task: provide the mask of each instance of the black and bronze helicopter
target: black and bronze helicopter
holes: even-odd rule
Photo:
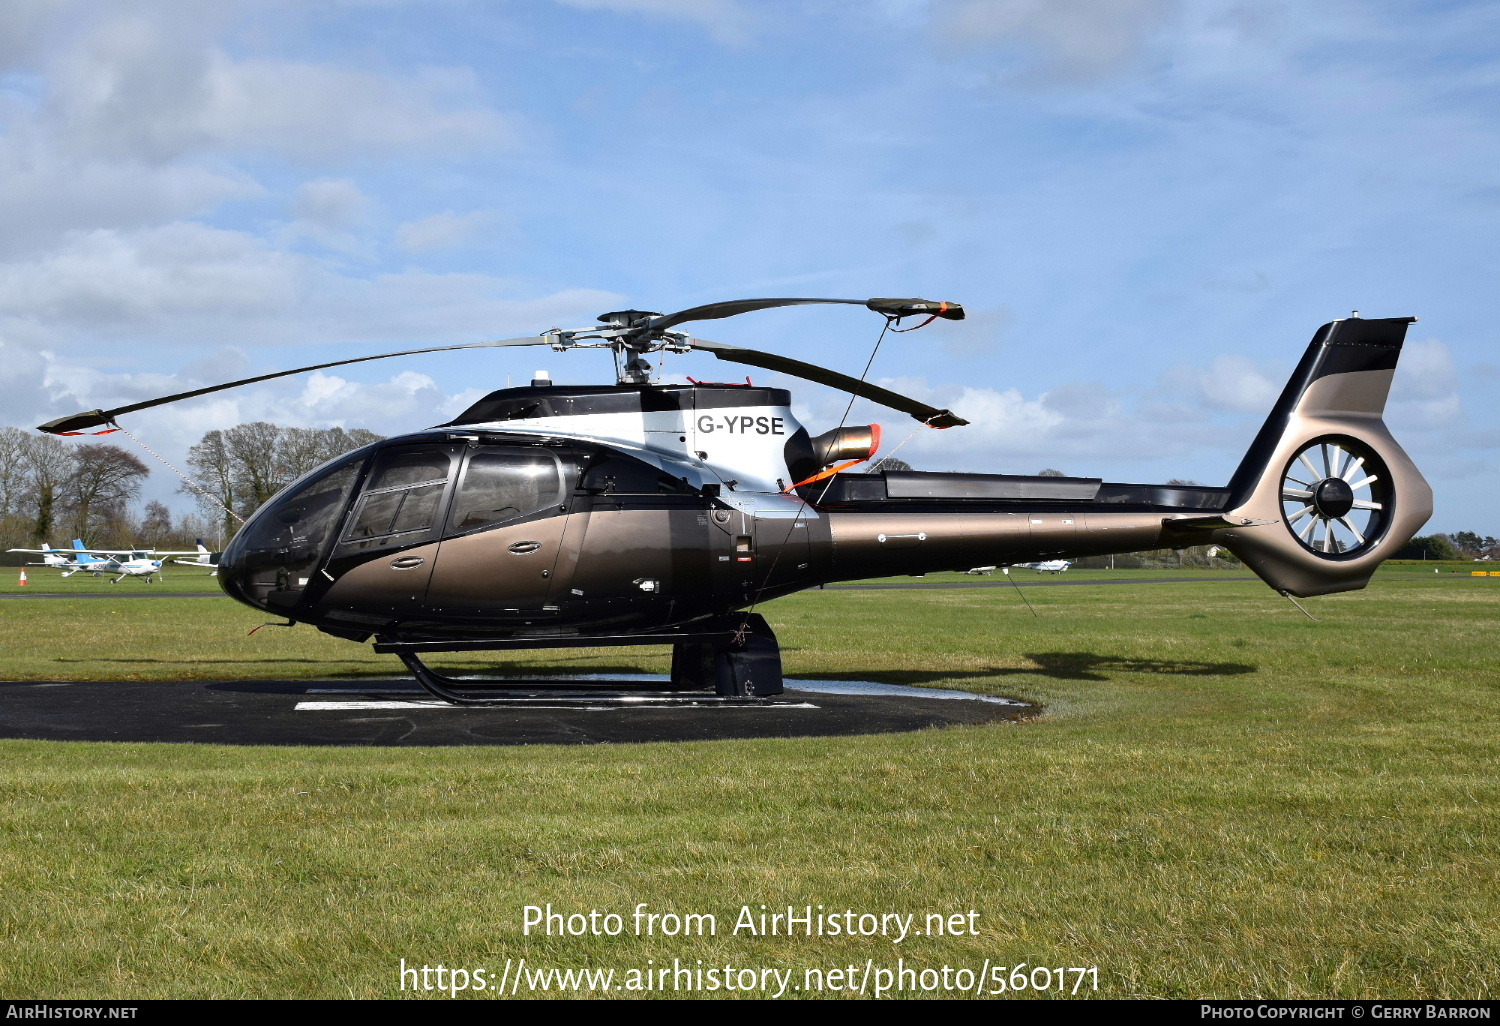
[[[729,700],[781,692],[781,661],[775,637],[755,604],[827,582],[1202,544],[1226,546],[1282,595],[1307,596],[1363,588],[1380,562],[1411,538],[1432,513],[1431,489],[1383,424],[1383,409],[1410,318],[1336,320],[1321,327],[1226,487],[1110,483],[1094,478],[848,470],[877,452],[879,426],[844,427],[813,436],[792,415],[788,390],[742,384],[655,384],[648,355],[697,351],[827,385],[900,411],[935,429],[963,426],[963,418],[847,375],[784,357],[691,337],[676,326],[776,307],[818,303],[862,305],[896,323],[907,317],[964,319],[961,305],[915,299],[757,299],[710,304],[667,315],[631,310],[603,314],[599,325],[526,337],[390,353],[304,367],[51,421],[41,431],[77,434],[131,412],[276,377],[388,357],[487,347],[608,348],[616,358],[617,382],[606,386],[556,386],[546,377],[489,394],[448,424],[372,444],[331,461],[288,486],[255,512],[222,553],[218,578],[226,593],[251,606],[400,657],[425,689],[453,703],[504,702],[508,685],[452,679],[426,667],[422,656],[437,652],[638,644],[673,645],[672,682],[680,688],[711,688]]]

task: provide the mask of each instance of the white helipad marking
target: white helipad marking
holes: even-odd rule
[[[786,690],[841,695],[861,695],[926,699],[967,700],[1014,706],[1024,706],[1028,703],[1017,700],[958,690],[927,688],[858,681],[806,680],[787,679],[785,683]]]
[[[789,678],[784,681],[788,692],[943,700],[966,700],[1024,708],[1027,703],[1013,699],[959,690],[918,687],[863,681],[845,681]],[[365,701],[325,702],[300,702],[297,711],[328,711],[336,709],[442,708],[462,708],[435,698],[423,698],[412,700],[377,700],[374,695],[427,695],[421,688],[362,687],[352,684],[345,687],[308,688],[306,694],[352,695],[364,696]],[[601,710],[628,704],[665,705],[697,702],[700,706],[729,707],[734,703],[719,703],[701,696],[610,696],[608,706],[557,705],[553,706],[516,706],[527,708],[565,708]],[[552,680],[612,680],[668,683],[670,678],[663,674],[578,674],[548,678]],[[806,703],[797,704],[783,703],[776,708],[817,708]],[[483,680],[495,678],[467,677],[462,679]]]
[[[611,705],[540,705],[520,704],[513,706],[474,706],[456,705],[437,699],[395,700],[311,701],[298,702],[294,711],[352,711],[406,709],[437,709],[494,708],[587,711],[609,711],[624,708],[682,708],[815,709],[819,707],[811,703],[720,703],[712,699],[658,698],[629,696],[610,699]]]

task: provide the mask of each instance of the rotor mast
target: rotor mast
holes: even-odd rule
[[[662,348],[656,335],[649,331],[652,320],[664,316],[659,312],[624,310],[608,312],[599,316],[598,320],[611,328],[619,329],[619,333],[606,331],[601,333],[606,337],[614,335],[611,346],[614,355],[617,384],[624,385],[632,384],[641,385],[651,384],[653,370],[646,355]]]

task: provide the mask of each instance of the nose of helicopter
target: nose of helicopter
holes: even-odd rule
[[[252,587],[252,576],[244,565],[242,548],[237,553],[235,543],[231,542],[222,555],[218,565],[216,579],[222,591],[230,597],[244,604],[263,611],[270,611],[265,600],[266,590]]]

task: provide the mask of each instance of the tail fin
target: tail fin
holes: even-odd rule
[[[1393,375],[1411,318],[1363,319],[1356,317],[1332,322],[1321,327],[1230,482],[1226,519],[1247,525],[1223,531],[1219,539],[1273,588],[1299,597],[1363,588],[1379,564],[1412,538],[1432,514],[1432,490],[1384,425],[1383,414]]]

